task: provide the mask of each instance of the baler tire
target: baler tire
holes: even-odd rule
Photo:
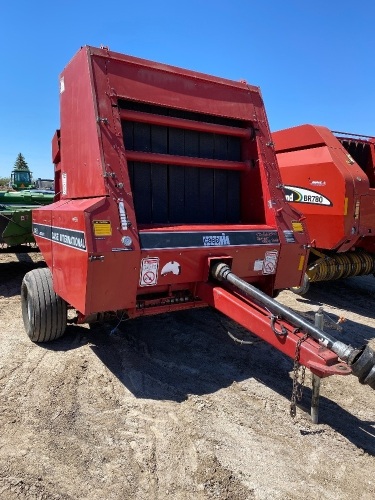
[[[291,287],[290,290],[294,293],[298,295],[304,295],[309,291],[310,285],[310,281],[308,276],[305,272],[301,285],[298,287]]]
[[[52,274],[49,268],[42,268],[30,271],[24,277],[21,287],[21,299],[23,320],[26,332],[31,341],[36,342],[48,342],[56,339],[60,337],[64,334],[67,323],[67,305],[65,301],[56,294],[53,288]]]

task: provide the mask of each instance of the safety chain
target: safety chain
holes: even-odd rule
[[[304,384],[306,367],[302,365],[301,376],[301,381],[299,381],[300,371],[301,366],[299,362],[301,345],[308,337],[307,333],[297,341],[295,355],[294,359],[293,376],[293,385],[291,398],[290,409],[290,414],[293,419],[296,415],[296,407],[297,401],[301,401],[303,393]]]

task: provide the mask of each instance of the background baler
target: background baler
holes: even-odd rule
[[[357,349],[338,341],[271,298],[278,290],[299,285],[305,270],[308,237],[299,213],[285,201],[266,115],[259,89],[242,82],[231,81],[90,47],[84,47],[73,58],[60,76],[61,126],[52,143],[57,201],[33,212],[33,232],[49,268],[33,270],[24,276],[21,293],[25,329],[32,341],[41,342],[56,339],[65,332],[68,306],[77,310],[77,322],[88,322],[114,312],[121,319],[210,305],[238,322],[319,376],[354,373],[362,382],[375,388],[375,355],[368,346]]]
[[[34,237],[32,231],[32,210],[36,207],[52,203],[54,196],[54,191],[37,189],[26,189],[18,191],[12,190],[0,191],[0,247],[9,248],[24,244],[34,243]]]
[[[11,179],[9,188],[0,192],[0,247],[13,247],[25,244],[34,243],[34,239],[32,231],[32,214],[31,212],[33,208],[52,203],[54,199],[54,191],[53,180],[39,178],[34,182],[30,171],[15,167],[11,173]]]
[[[304,125],[272,133],[285,192],[286,199],[304,214],[312,247],[304,280],[302,286],[294,288],[296,292],[302,294],[307,292],[310,282],[327,281],[359,275],[373,274],[375,270],[375,138],[331,131],[325,127],[309,125]]]

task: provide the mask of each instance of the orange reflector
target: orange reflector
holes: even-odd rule
[[[345,197],[344,202],[344,215],[347,215],[348,207],[348,199],[349,198]]]
[[[292,221],[292,227],[294,232],[300,232],[302,233],[304,231],[302,223],[297,221]]]
[[[306,256],[302,255],[301,254],[299,262],[298,271],[302,271],[304,267],[305,257]]]

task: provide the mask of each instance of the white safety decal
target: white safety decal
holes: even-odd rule
[[[152,286],[157,284],[158,278],[159,258],[153,258],[149,257],[151,258],[146,258],[142,259],[141,263],[140,280],[140,286]]]
[[[163,267],[161,271],[161,275],[164,276],[170,273],[174,274],[175,275],[180,275],[181,271],[181,266],[178,262],[174,261],[171,261],[166,264]]]
[[[262,271],[263,267],[263,260],[261,259],[257,259],[256,261],[255,259],[254,266],[254,271]]]
[[[67,195],[67,174],[68,173],[64,172],[62,174],[62,193],[63,195]]]
[[[263,263],[262,272],[264,275],[275,274],[276,270],[278,255],[278,251],[274,250],[276,251],[268,251],[265,253],[265,257]]]

